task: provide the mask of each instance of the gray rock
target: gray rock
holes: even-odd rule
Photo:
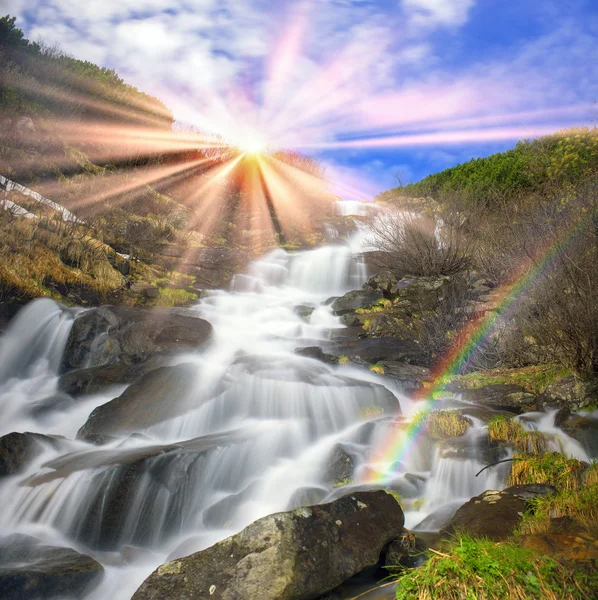
[[[23,471],[29,462],[42,452],[48,446],[54,446],[59,443],[58,439],[40,434],[27,432],[23,433],[14,432],[0,437],[0,477],[14,475]]]
[[[525,485],[518,485],[510,486],[503,491],[528,500],[540,497],[553,495],[557,493],[557,489],[554,486],[546,484],[529,484]]]
[[[42,599],[46,600],[55,599],[59,600],[83,598],[92,586],[96,585],[103,575],[104,570],[101,564],[89,556],[81,554],[70,548],[48,546],[31,537],[16,534],[0,540],[0,597],[4,600]]]
[[[450,283],[451,278],[446,276],[441,277],[405,277],[398,282],[392,291],[403,300],[409,302],[415,310],[421,311],[426,310],[435,310],[441,297],[445,294]]]
[[[342,315],[371,305],[377,302],[380,298],[380,294],[370,290],[353,290],[338,298],[332,303],[332,309],[336,315]]]
[[[350,480],[353,476],[355,465],[352,457],[338,444],[333,450],[329,459],[328,468],[325,476],[325,480],[330,483],[336,484]]]
[[[143,362],[154,356],[169,354],[184,349],[199,348],[210,340],[212,333],[212,327],[207,321],[169,309],[157,308],[147,310],[127,307],[103,306],[84,313],[74,321],[63,355],[62,371],[115,364],[121,361],[130,365]]]
[[[406,383],[412,384],[412,387],[419,387],[423,381],[429,380],[431,376],[431,372],[428,368],[411,364],[396,361],[385,360],[377,362],[384,370],[384,375]]]
[[[503,410],[520,414],[535,409],[537,405],[537,399],[535,395],[527,392],[522,388],[518,386],[509,384],[496,384],[482,387],[475,389],[459,389],[458,387],[448,386],[448,389],[457,393],[461,393],[463,400],[474,403],[478,405],[499,410]]]
[[[388,272],[382,272],[372,277],[363,285],[363,289],[373,291],[382,296],[387,297],[391,295],[398,282],[394,275]]]
[[[389,336],[375,338],[362,338],[342,340],[327,348],[327,352],[335,356],[347,356],[353,363],[357,358],[371,364],[387,361],[425,365],[426,357],[416,342]]]
[[[294,307],[294,311],[297,315],[306,320],[310,317],[315,309],[314,307],[305,305],[299,305]]]
[[[258,520],[240,532],[198,553],[164,564],[151,574],[133,596],[133,600],[154,600],[168,598],[211,598],[215,600],[251,599],[270,600],[312,600],[332,589],[365,567],[376,564],[384,546],[400,534],[404,523],[403,512],[395,499],[383,491],[350,494],[329,504],[296,509],[292,511],[271,515]]]
[[[488,490],[478,496],[474,497],[460,507],[442,531],[443,535],[451,536],[457,531],[465,531],[476,537],[487,537],[496,541],[503,540],[510,536],[519,524],[527,507],[526,500],[519,495],[512,494],[506,491],[496,491]]]
[[[580,408],[590,403],[598,398],[598,385],[596,381],[590,382],[585,382],[573,376],[568,376],[553,383],[547,387],[541,399],[543,404],[547,406],[567,407],[571,409]]]
[[[321,361],[328,364],[338,364],[338,357],[330,354],[324,353],[321,347],[317,346],[309,346],[311,347],[299,348],[295,349],[294,352],[299,355]]]
[[[396,539],[392,541],[386,551],[385,558],[385,568],[395,568],[403,566],[409,566],[410,559],[418,553],[421,554],[421,550],[418,546],[416,536],[410,531],[404,529]]]
[[[87,440],[96,436],[120,436],[130,433],[141,431],[152,425],[181,414],[189,410],[189,396],[196,382],[197,372],[195,365],[189,364],[181,364],[170,367],[161,367],[144,375],[132,384],[117,398],[95,409],[77,434],[78,439]]]

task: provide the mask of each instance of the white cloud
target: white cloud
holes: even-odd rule
[[[420,27],[459,27],[467,22],[470,11],[475,4],[475,0],[403,0],[403,6],[406,13],[411,24]]]

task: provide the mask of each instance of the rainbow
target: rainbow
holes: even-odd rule
[[[494,295],[498,306],[492,311],[482,313],[464,325],[455,337],[455,342],[432,370],[431,383],[419,389],[414,396],[415,400],[422,400],[422,409],[429,409],[438,392],[442,391],[448,379],[462,372],[500,326],[510,318],[520,306],[522,301],[537,287],[541,280],[553,270],[562,254],[587,224],[587,218],[581,219],[562,236],[539,252],[540,259],[535,262],[527,261],[515,278],[498,288]],[[410,424],[391,429],[380,446],[374,449],[372,461],[363,478],[368,483],[376,482],[387,483],[392,474],[392,465],[403,462],[417,444],[423,433],[423,418],[414,418]]]

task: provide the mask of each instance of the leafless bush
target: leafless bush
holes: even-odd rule
[[[432,218],[398,210],[391,210],[369,220],[370,243],[373,248],[382,253],[377,256],[382,266],[398,275],[431,276],[453,275],[465,271],[471,264],[473,247],[465,234],[464,223],[458,215],[450,214],[442,220],[436,220]]]

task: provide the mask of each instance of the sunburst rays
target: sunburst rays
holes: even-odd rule
[[[343,168],[329,168],[327,178],[315,164],[297,159],[288,149],[319,154],[323,165],[322,153],[379,150],[413,147],[506,141],[554,132],[585,119],[590,107],[577,105],[522,111],[513,100],[514,92],[487,78],[469,75],[447,82],[430,79],[430,83],[405,84],[393,90],[374,81],[389,53],[383,42],[373,49],[359,37],[329,51],[330,59],[318,60],[310,54],[309,37],[316,4],[306,1],[281,33],[261,71],[264,75],[224,89],[203,90],[201,98],[164,90],[163,98],[180,108],[194,128],[174,130],[165,126],[169,121],[169,111],[139,95],[131,104],[100,100],[102,90],[95,87],[70,91],[69,105],[84,107],[94,119],[79,120],[76,115],[52,122],[52,131],[61,142],[45,147],[44,160],[57,168],[85,171],[68,192],[68,208],[82,213],[120,205],[144,194],[148,185],[177,197],[190,211],[185,228],[207,239],[227,225],[238,241],[249,235],[261,244],[289,237],[297,227],[308,232],[315,214],[329,212],[331,200],[330,185],[348,199],[366,199],[380,188],[367,177]],[[12,82],[26,93],[34,90],[59,103],[66,98],[58,83],[40,89],[32,78],[21,77]],[[44,175],[45,163],[40,168],[39,192],[60,201],[65,186]],[[65,148],[81,149],[95,167],[86,170],[76,152],[65,152]],[[36,172],[26,155],[14,166]]]

